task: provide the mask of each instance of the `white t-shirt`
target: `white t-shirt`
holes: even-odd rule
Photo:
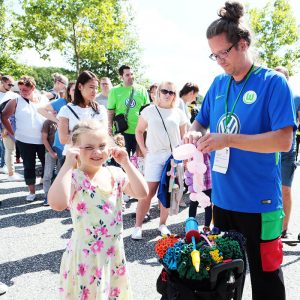
[[[80,120],[78,120],[71,110],[66,106],[63,106],[60,110],[57,116],[58,120],[61,117],[67,118],[69,121],[69,131],[73,131],[72,130],[76,124],[77,125],[79,121],[91,119],[95,119],[103,122],[106,124],[108,123],[108,119],[107,112],[106,108],[102,105],[99,105],[99,114],[96,113],[91,107],[83,108],[77,105],[69,104],[74,111],[78,116]]]
[[[191,125],[190,121],[191,117],[191,115],[188,110],[188,108],[186,104],[183,99],[179,98],[178,103],[178,108],[180,108],[185,114],[187,121],[188,127],[192,126]]]
[[[169,138],[170,138],[172,147],[173,149],[180,144],[181,140],[180,131],[180,127],[188,122],[187,121],[184,112],[177,107],[167,109],[158,107],[154,105],[151,105],[142,110],[141,117],[148,123],[147,130],[146,146],[149,152],[154,154],[159,153],[171,152]],[[164,121],[165,127],[166,125],[167,133],[164,127],[160,116],[156,108],[157,107]]]
[[[11,99],[15,99],[19,96],[18,94],[14,92],[9,91],[7,92],[0,92],[0,105],[5,102]]]
[[[20,141],[24,143],[35,144],[42,144],[42,138],[41,131],[43,124],[46,119],[40,114],[37,111],[38,108],[48,103],[48,98],[43,95],[38,95],[39,102],[30,102],[32,101],[27,102],[23,97],[19,96],[17,98],[17,104],[15,114],[16,125],[15,136],[16,140]]]

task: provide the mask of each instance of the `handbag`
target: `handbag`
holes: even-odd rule
[[[116,134],[125,132],[128,128],[128,119],[127,121],[129,110],[133,102],[133,98],[134,88],[132,88],[132,89],[127,106],[125,114],[119,114],[114,116],[113,121],[114,133]]]

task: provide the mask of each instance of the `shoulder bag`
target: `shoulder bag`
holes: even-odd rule
[[[132,89],[127,106],[125,114],[119,114],[114,116],[113,121],[114,133],[116,134],[125,132],[128,128],[128,117],[129,109],[130,109],[133,102],[133,98],[134,88],[132,88]]]

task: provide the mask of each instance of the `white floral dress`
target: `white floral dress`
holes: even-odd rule
[[[108,167],[111,172],[113,180],[112,184],[113,188],[111,193],[103,191],[98,187],[92,185],[88,176],[78,169],[74,170],[72,177],[72,182],[76,188],[70,204],[70,208],[74,229],[63,256],[60,269],[60,287],[59,289],[60,299],[81,300],[88,300],[92,299],[103,300],[127,300],[132,299],[125,259],[125,257],[122,234],[123,229],[122,206],[122,190],[128,182],[127,176],[120,168],[114,167]]]

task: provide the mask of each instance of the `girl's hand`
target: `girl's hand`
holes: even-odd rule
[[[77,168],[78,164],[78,162],[80,154],[80,149],[77,147],[71,147],[67,150],[66,157],[66,161],[65,159],[64,165],[68,166],[69,168],[73,168],[73,169]]]
[[[122,166],[127,164],[131,161],[129,161],[129,157],[127,152],[126,149],[119,147],[115,147],[110,149],[112,157],[114,158],[116,162]]]

